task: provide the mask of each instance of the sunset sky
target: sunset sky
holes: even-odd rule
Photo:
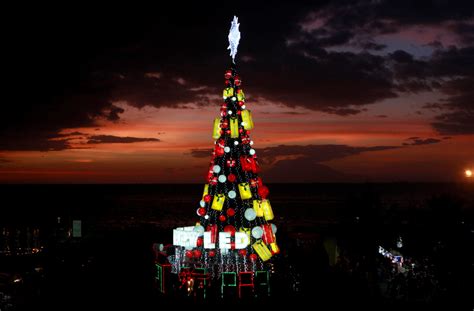
[[[248,5],[237,1],[233,7],[214,7],[203,4],[164,9],[159,7],[119,8],[80,7],[70,8],[46,7],[12,10],[10,27],[4,28],[3,44],[6,54],[3,75],[6,80],[0,127],[0,183],[131,183],[204,182],[214,141],[211,136],[212,120],[219,112],[224,84],[224,72],[230,64],[227,36],[233,14],[239,17],[242,36],[236,61],[255,126],[251,134],[262,168],[261,177],[269,182],[460,181],[464,179],[464,170],[474,166],[474,4],[470,1],[319,1],[303,6],[288,2]]]

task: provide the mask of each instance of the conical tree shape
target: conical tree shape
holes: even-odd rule
[[[275,218],[268,197],[269,191],[259,176],[260,169],[255,149],[249,135],[254,126],[251,113],[246,104],[244,92],[241,87],[242,83],[234,65],[225,72],[225,88],[223,92],[223,101],[220,112],[220,117],[215,118],[212,133],[215,142],[200,207],[196,210],[200,220],[192,230],[198,237],[195,245],[187,245],[187,249],[177,247],[175,260],[182,266],[198,268],[204,268],[217,278],[223,272],[240,272],[262,270],[269,269],[266,264],[271,257],[279,252],[275,237],[276,226],[270,223]],[[175,266],[178,271],[181,267]]]

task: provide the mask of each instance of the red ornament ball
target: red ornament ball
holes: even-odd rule
[[[221,128],[227,128],[229,124],[227,120],[224,120],[221,124]]]
[[[185,253],[185,256],[188,258],[192,258],[193,256],[193,252],[191,250],[187,250]]]
[[[240,102],[239,100],[238,105],[241,106],[245,105],[245,102],[241,101]]]
[[[225,84],[227,87],[230,86],[230,81],[229,80],[225,80]]]
[[[226,70],[225,72],[225,76],[224,74],[225,79],[230,79],[232,76],[232,71],[230,70]]]
[[[237,252],[242,256],[246,256],[247,252],[247,250],[245,249],[241,249]]]
[[[227,129],[226,134],[231,134],[231,132],[232,131],[228,130]]]
[[[197,239],[196,246],[199,247],[203,246],[203,239],[204,238],[200,237]]]
[[[208,253],[209,257],[214,257],[216,255],[216,251],[214,250],[210,250]]]
[[[226,221],[226,216],[222,215],[220,215],[219,218],[220,221],[222,222]]]
[[[206,209],[201,207],[202,208],[198,208],[197,213],[199,216],[203,216],[206,215]]]
[[[257,255],[253,253],[254,254],[250,254],[249,257],[251,261],[256,261],[257,259]]]
[[[235,182],[236,178],[236,175],[235,175],[231,173],[231,174],[228,175],[227,178],[229,182]]]
[[[241,80],[239,76],[235,76],[234,79],[234,83],[236,86],[240,86],[242,81]]]
[[[263,199],[266,199],[269,193],[269,191],[268,187],[267,187],[263,185],[262,186],[258,188],[258,192],[259,196]]]
[[[226,212],[227,216],[231,217],[235,215],[235,210],[231,208],[228,208]]]
[[[193,252],[193,256],[196,258],[200,258],[202,254],[202,253],[199,249],[195,249]]]
[[[241,128],[239,128],[239,133],[242,134],[244,130]]]
[[[228,225],[224,227],[224,232],[230,232],[232,236],[233,235],[234,235],[236,231],[235,227],[231,225]]]
[[[217,185],[218,181],[218,178],[216,176],[212,177],[212,179],[210,180],[210,184],[213,185]]]
[[[215,152],[216,156],[220,157],[224,155],[225,151],[224,152],[224,147],[220,146],[221,145],[216,145],[215,148]]]
[[[208,194],[204,196],[204,200],[207,204],[208,203],[210,202],[212,198],[211,195]]]

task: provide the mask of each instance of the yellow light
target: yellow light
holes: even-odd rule
[[[468,169],[466,170],[465,171],[465,176],[469,178],[473,176],[473,172],[469,169]]]

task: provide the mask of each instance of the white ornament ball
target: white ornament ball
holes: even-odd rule
[[[221,175],[218,177],[218,181],[222,183],[224,183],[227,179],[225,175]]]
[[[232,115],[233,111],[232,113],[232,110],[228,110],[228,114],[231,115]]]
[[[250,141],[249,144],[252,145],[255,143],[252,141]]]
[[[257,226],[255,227],[253,227],[251,231],[252,235],[255,239],[260,239],[262,237],[263,233],[263,229],[261,227]]]
[[[224,149],[225,152],[228,153],[230,152],[230,147],[226,146]]]
[[[204,232],[205,231],[203,226],[199,225],[196,225],[193,230],[194,232],[198,233],[198,236],[203,236]]]
[[[243,111],[244,110],[246,109],[246,105],[242,105],[241,107]]]
[[[249,152],[250,155],[254,155],[256,153],[254,149],[250,149]]]
[[[200,206],[203,207],[205,207],[205,203],[206,204],[204,200],[201,200],[200,202]]]
[[[275,235],[277,231],[277,226],[275,224],[271,224],[272,231]]]
[[[238,141],[234,141],[234,145],[238,145],[240,143]]]
[[[236,196],[236,192],[232,190],[228,192],[228,196],[230,199],[234,199]]]
[[[246,124],[243,120],[241,123],[242,126],[245,126]]]
[[[221,167],[219,165],[215,165],[213,168],[213,172],[218,173],[221,171]]]
[[[236,101],[236,97],[235,96],[231,98],[233,100],[231,101]]]
[[[206,220],[209,219],[209,215],[206,214],[204,217]]]
[[[255,220],[256,216],[256,213],[254,209],[252,208],[247,208],[244,213],[244,217],[249,221],[251,221]]]

